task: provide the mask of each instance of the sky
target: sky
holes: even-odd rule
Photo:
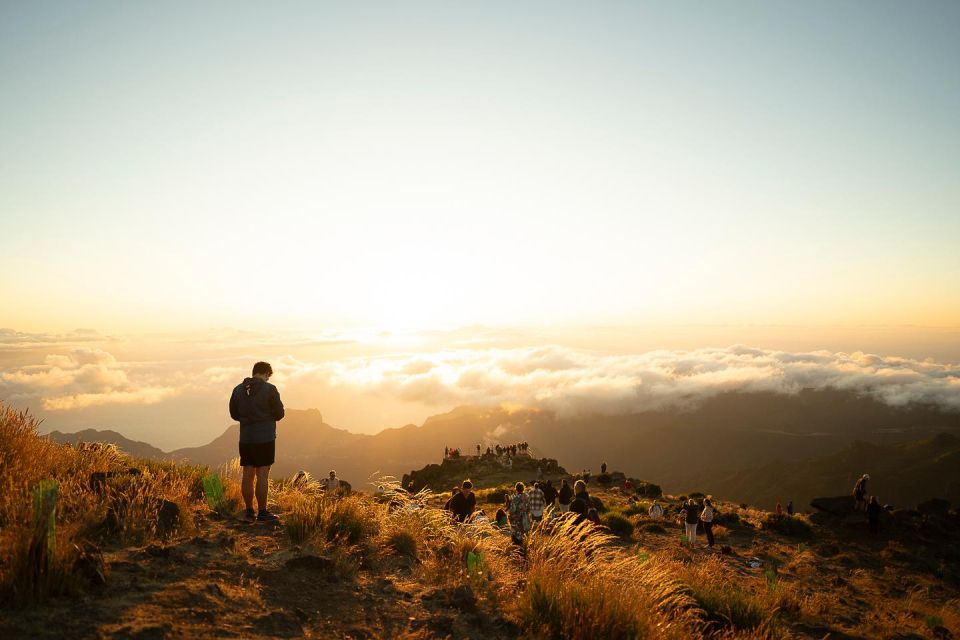
[[[37,1],[0,3],[0,325],[12,337],[0,343],[0,399],[41,408],[48,426],[123,426],[133,419],[163,423],[184,386],[159,380],[178,371],[203,374],[195,354],[232,336],[269,336],[212,351],[240,376],[242,358],[288,358],[317,365],[366,357],[383,363],[431,348],[437,363],[472,339],[492,349],[575,349],[584,358],[742,346],[793,353],[864,353],[956,364],[960,347],[960,5],[954,2],[664,3],[485,2],[83,3]],[[372,408],[359,408],[331,393],[294,394],[300,404],[332,404],[340,425],[366,431],[423,418],[444,403],[388,403],[381,388]],[[201,418],[182,418],[182,440],[222,422],[212,389]],[[346,335],[351,348],[327,354],[313,342]],[[63,400],[107,391],[114,400]]]

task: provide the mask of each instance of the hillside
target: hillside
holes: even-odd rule
[[[59,431],[53,431],[46,435],[53,441],[60,444],[70,444],[74,445],[80,442],[93,443],[98,442],[116,445],[120,450],[132,456],[153,459],[166,459],[168,454],[157,448],[145,442],[130,440],[121,434],[111,430],[103,430],[87,429],[81,431],[69,433],[63,433]]]
[[[717,547],[683,545],[674,512],[684,496],[663,498],[671,517],[655,522],[646,515],[646,501],[634,502],[620,489],[589,488],[601,507],[602,527],[561,518],[534,530],[518,548],[506,534],[485,524],[455,525],[435,506],[444,498],[389,489],[382,497],[355,495],[331,500],[314,483],[274,485],[270,507],[282,516],[280,523],[250,523],[240,519],[236,470],[218,475],[226,494],[212,510],[199,489],[204,468],[126,458],[105,450],[58,447],[39,437],[13,412],[0,412],[0,458],[15,484],[0,499],[0,638],[404,638],[569,638],[573,640],[633,638],[703,639],[950,638],[960,633],[958,554],[953,542],[960,531],[959,514],[887,518],[879,536],[868,535],[863,520],[787,518],[721,501],[715,527]],[[31,488],[51,472],[64,488],[52,539],[46,527],[33,528]],[[113,477],[109,492],[95,493],[86,481],[88,473],[122,470],[132,466],[151,473]],[[495,491],[482,491],[477,502],[490,516],[497,505]]]
[[[871,474],[870,494],[878,495],[881,502],[909,509],[927,498],[938,497],[960,503],[960,437],[948,434],[941,434],[931,438],[892,445],[882,445],[858,441],[838,452],[827,456],[804,459],[780,459],[760,467],[718,478],[709,484],[717,495],[770,508],[778,502],[793,500],[796,505],[805,507],[814,496],[830,495],[846,487],[849,492],[859,475],[866,472]]]
[[[630,415],[559,416],[545,411],[496,408],[462,407],[427,419],[423,424],[386,429],[374,435],[358,435],[326,423],[318,410],[289,410],[278,428],[276,475],[290,475],[303,468],[318,476],[333,468],[357,488],[367,487],[367,479],[376,472],[400,478],[406,471],[440,461],[445,447],[459,447],[469,453],[476,445],[523,441],[534,442],[532,456],[560,460],[571,470],[590,469],[597,473],[601,460],[633,477],[657,478],[667,491],[684,492],[722,484],[725,495],[757,485],[759,481],[735,480],[736,474],[781,461],[817,459],[832,456],[858,441],[887,446],[931,437],[939,433],[960,434],[960,414],[945,413],[931,407],[892,407],[872,399],[841,391],[806,391],[791,395],[768,393],[733,393],[721,395],[687,411],[654,411]],[[208,445],[177,450],[168,454],[173,459],[217,466],[235,457],[238,428],[235,424]],[[747,491],[744,499],[773,504],[789,491],[835,494],[850,490],[848,474],[827,473],[815,488],[785,487],[765,495]],[[897,496],[919,500],[931,496],[899,492]]]

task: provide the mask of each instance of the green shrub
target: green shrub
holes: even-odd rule
[[[609,512],[601,518],[601,523],[609,529],[611,533],[622,538],[630,538],[634,529],[633,523],[626,517],[620,513],[616,512]]]
[[[485,503],[492,504],[503,505],[505,502],[509,493],[508,489],[501,488],[497,488],[488,492],[484,497]]]
[[[808,521],[799,516],[793,516],[782,514],[770,513],[761,521],[761,527],[766,530],[774,531],[783,535],[794,537],[808,537],[812,536],[812,528]]]
[[[649,533],[658,534],[664,534],[668,532],[661,523],[657,522],[647,522],[641,525],[642,530]]]
[[[640,503],[634,503],[630,504],[622,510],[623,515],[628,516],[633,516],[647,513],[649,507],[646,507]]]
[[[600,473],[596,478],[597,483],[604,487],[608,487],[612,482],[612,476],[608,473]]]
[[[418,545],[416,537],[410,532],[402,529],[396,529],[387,536],[386,543],[389,548],[399,555],[416,560],[418,557]]]

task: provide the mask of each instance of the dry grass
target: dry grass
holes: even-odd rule
[[[95,553],[99,545],[111,540],[127,543],[143,543],[156,536],[158,511],[165,500],[177,503],[181,514],[176,527],[190,529],[189,506],[197,496],[204,469],[192,466],[132,460],[111,446],[93,445],[58,445],[38,435],[38,420],[0,404],[0,466],[4,470],[0,487],[0,596],[18,604],[28,604],[42,601],[50,596],[74,591],[84,583],[84,559]],[[42,484],[57,487],[56,500],[48,503],[40,502],[33,496]],[[105,478],[95,487],[91,480],[95,473],[117,475]],[[132,466],[140,473],[134,476],[127,471]]]

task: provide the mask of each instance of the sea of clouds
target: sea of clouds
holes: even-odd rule
[[[219,398],[248,373],[253,354],[273,353],[274,381],[287,393],[306,399],[313,388],[364,398],[416,403],[444,409],[459,405],[506,405],[537,407],[563,414],[586,412],[617,414],[672,408],[689,408],[712,396],[727,392],[769,391],[793,395],[804,388],[848,390],[873,397],[895,407],[918,402],[960,412],[960,365],[872,354],[817,351],[801,353],[737,346],[683,351],[661,350],[631,355],[619,355],[553,345],[527,348],[462,348],[380,353],[314,361],[284,352],[290,344],[248,344],[226,356],[185,346],[168,359],[122,359],[111,353],[111,345],[123,349],[123,343],[88,332],[57,336],[26,334],[5,330],[0,332],[0,399],[16,406],[40,407],[49,413],[116,404],[156,405],[184,394],[215,394]]]

